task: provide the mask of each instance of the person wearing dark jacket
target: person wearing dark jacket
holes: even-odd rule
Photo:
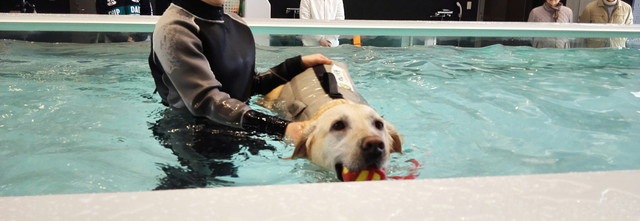
[[[123,15],[153,15],[153,11],[152,6],[149,0],[96,0],[96,14]],[[104,33],[99,36],[98,42],[126,42],[143,41],[147,39],[149,35],[148,33]]]
[[[320,54],[292,57],[262,73],[256,73],[256,48],[251,30],[237,14],[223,12],[224,0],[173,0],[156,24],[152,37],[149,64],[161,102],[170,108],[163,110],[160,118],[149,127],[162,145],[172,150],[184,167],[166,166],[162,168],[166,175],[156,189],[168,189],[190,187],[204,187],[216,177],[233,177],[238,176],[233,156],[245,149],[247,153],[255,154],[262,150],[275,150],[273,146],[259,136],[270,135],[276,139],[287,138],[292,144],[301,139],[305,122],[292,122],[252,109],[248,103],[252,96],[267,93],[310,67],[320,64],[332,64],[331,60]]]
[[[150,68],[154,76],[157,90],[164,104],[176,109],[188,110],[193,116],[205,118],[216,123],[237,128],[290,138],[294,141],[299,138],[302,131],[303,122],[291,122],[251,109],[248,102],[252,95],[265,94],[274,88],[288,81],[307,68],[320,64],[331,64],[331,60],[320,54],[293,57],[263,73],[256,73],[255,64],[256,51],[252,31],[238,15],[224,13],[223,8],[224,0],[174,0],[156,24],[152,39],[152,49],[149,59]]]

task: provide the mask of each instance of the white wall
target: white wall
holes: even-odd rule
[[[246,0],[245,3],[245,18],[264,18],[266,19],[271,18],[271,8],[270,4],[268,0]]]

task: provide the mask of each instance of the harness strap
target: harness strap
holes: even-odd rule
[[[325,65],[317,65],[313,67],[313,69],[320,83],[324,90],[328,95],[330,97],[334,99],[343,99],[343,95],[338,91],[338,86],[337,81],[335,77],[332,72],[327,72],[324,66]]]
[[[318,119],[323,113],[332,108],[339,105],[345,104],[349,102],[345,99],[334,99],[322,105],[318,110],[310,119],[312,121],[314,121]]]

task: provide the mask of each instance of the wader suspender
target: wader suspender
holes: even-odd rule
[[[320,83],[324,90],[328,95],[330,97],[334,99],[343,99],[343,95],[338,91],[338,85],[335,77],[332,72],[327,72],[324,66],[325,65],[317,65],[313,67],[313,69]]]

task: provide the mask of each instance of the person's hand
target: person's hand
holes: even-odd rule
[[[301,141],[304,131],[305,126],[306,128],[307,122],[305,121],[301,122],[292,122],[288,124],[285,133],[285,138],[294,145]]]
[[[319,42],[320,45],[324,47],[331,47],[331,42],[325,39],[321,39]]]
[[[321,64],[331,64],[332,62],[333,61],[323,55],[318,53],[319,54],[306,55],[301,57],[303,65],[307,68],[315,66]]]

